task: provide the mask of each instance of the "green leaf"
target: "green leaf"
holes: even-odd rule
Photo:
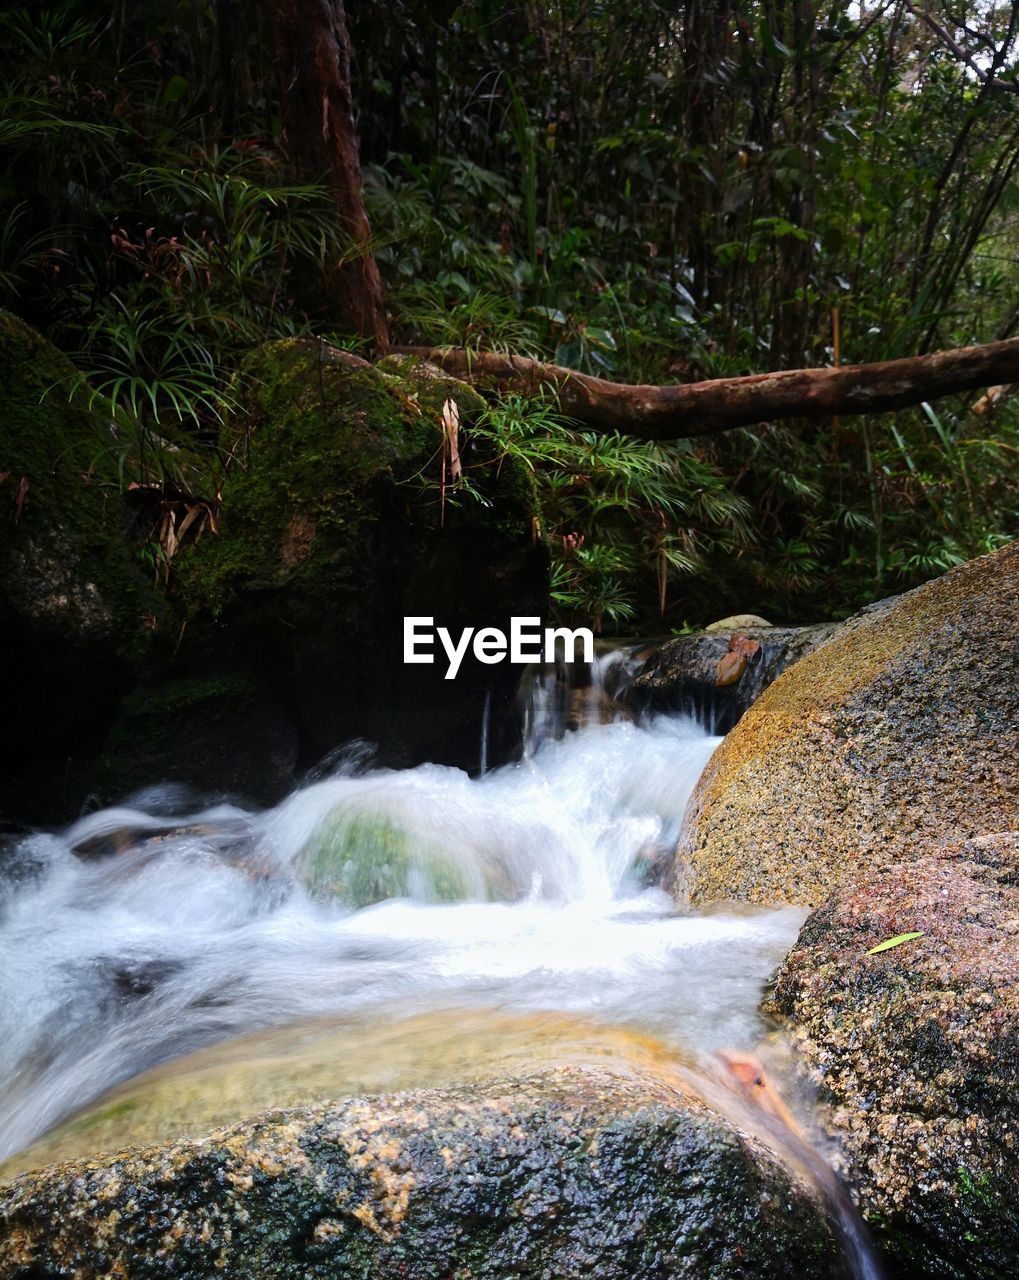
[[[164,105],[172,105],[178,102],[191,88],[186,78],[178,74],[173,76],[165,86],[162,97]]]
[[[591,343],[609,350],[615,350],[617,346],[616,341],[611,332],[605,329],[588,325],[584,330],[584,338]]]
[[[868,950],[867,954],[872,955],[887,951],[897,947],[904,943],[924,936],[923,931],[914,931],[897,935],[882,942]]]

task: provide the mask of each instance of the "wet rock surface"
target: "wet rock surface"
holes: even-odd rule
[[[839,628],[837,622],[805,627],[772,626],[754,615],[736,615],[693,633],[662,642],[650,650],[634,682],[629,696],[636,707],[654,712],[687,712],[711,727],[714,732],[727,733],[770,684],[792,664],[818,646]],[[730,654],[744,658],[731,672],[719,668]]]
[[[974,838],[907,863],[881,868],[839,890],[808,919],[778,978],[772,1010],[788,1021],[808,1069],[830,1110],[856,1200],[905,1275],[1001,1280],[1012,1275],[1019,1248],[1019,833]],[[875,955],[867,954],[872,947],[908,931],[923,935]]]
[[[88,1159],[134,1147],[155,1147],[204,1134],[269,1109],[306,1107],[345,1098],[424,1089],[440,1089],[545,1072],[563,1067],[599,1069],[676,1080],[677,1053],[651,1037],[562,1014],[460,1010],[414,1015],[391,1022],[358,1020],[348,1025],[322,1020],[257,1032],[170,1061],[129,1080],[28,1147],[0,1162],[0,1183],[56,1163]],[[136,982],[145,980],[145,973],[135,973]]]
[[[863,611],[766,689],[716,751],[692,799],[675,866],[676,892],[697,902],[720,899],[817,905],[837,884],[912,856],[917,848],[1019,824],[1019,775],[1014,766],[1019,730],[1019,542],[968,563],[903,596]]]
[[[0,1277],[54,1276],[223,1277],[405,1276],[408,1280],[529,1276],[558,1280],[594,1275],[606,1280],[646,1277],[836,1277],[842,1274],[835,1243],[816,1195],[786,1172],[763,1148],[665,1081],[599,1069],[566,1069],[470,1089],[402,1094],[267,1114],[192,1142],[51,1168],[13,1182],[0,1197]]]

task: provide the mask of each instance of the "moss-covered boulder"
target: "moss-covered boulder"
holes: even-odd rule
[[[238,408],[224,426],[220,445],[229,460],[223,490],[221,531],[178,562],[177,582],[189,608],[222,616],[241,598],[262,591],[278,596],[290,622],[319,621],[327,608],[338,611],[342,622],[359,627],[366,593],[375,589],[379,546],[403,516],[418,520],[423,530],[440,523],[440,475],[434,464],[442,444],[441,415],[446,398],[456,400],[466,421],[484,407],[474,390],[425,366],[409,364],[405,372],[384,370],[344,351],[311,339],[284,339],[259,347],[243,364],[237,378]]]
[[[425,615],[452,629],[507,624],[512,613],[542,614],[547,590],[547,555],[536,534],[536,497],[530,474],[511,460],[499,460],[472,426],[485,406],[473,389],[420,361],[391,356],[376,366],[315,340],[295,339],[271,342],[252,353],[236,378],[238,406],[223,429],[222,450],[227,458],[218,535],[207,533],[174,560],[176,598],[190,621],[178,661],[208,672],[224,665],[243,672],[291,710],[302,762],[309,763],[348,739],[362,735],[380,744],[383,759],[396,763],[431,758],[458,764],[475,764],[486,692],[509,699],[516,671],[465,661],[453,697],[444,667],[403,664],[403,617]],[[447,466],[443,483],[443,409],[448,400],[457,407],[462,481]]]
[[[1,803],[8,812],[37,821],[67,818],[88,794],[113,795],[166,779],[271,802],[291,788],[301,771],[353,737],[374,741],[383,762],[401,764],[430,759],[470,767],[477,764],[484,707],[510,708],[517,671],[465,661],[455,687],[443,679],[445,667],[403,665],[403,617],[423,614],[456,632],[466,626],[507,628],[510,615],[542,615],[547,597],[547,551],[540,540],[534,483],[526,468],[501,457],[474,426],[485,405],[473,388],[416,359],[392,356],[375,365],[314,340],[277,340],[253,351],[237,375],[231,412],[221,431],[222,472],[194,459],[189,474],[215,512],[197,538],[193,529],[173,559],[168,587],[153,582],[140,556],[159,515],[145,486],[125,496],[123,480],[139,467],[135,437],[82,382],[70,362],[20,320],[0,312],[0,580],[0,616],[11,673],[7,710],[15,731],[5,736]],[[442,424],[447,401],[459,419],[457,476]],[[495,715],[508,740],[489,742],[490,760],[510,746],[512,716]]]
[[[836,884],[912,856],[917,848],[1019,824],[1019,771],[1015,769],[1019,699],[1019,545],[1014,543],[851,620],[835,636],[796,663],[762,694],[716,751],[692,799],[676,862],[677,889],[699,901],[720,899],[817,905]]]
[[[133,519],[124,499],[119,460],[128,446],[109,413],[89,395],[69,361],[34,330],[9,313],[0,311],[0,598],[0,621],[6,661],[4,743],[0,765],[7,806],[32,810],[38,797],[35,780],[60,760],[59,773],[65,783],[82,739],[100,739],[113,708],[158,625],[163,611],[126,536]]]
[[[487,897],[484,875],[461,850],[448,848],[426,836],[420,835],[378,806],[343,806],[322,824],[294,860],[294,871],[300,883],[314,896],[358,908],[395,897],[412,897],[419,901],[448,902]]]
[[[744,1275],[805,1280],[842,1275],[837,1246],[816,1196],[754,1141],[663,1080],[596,1069],[567,1069],[472,1088],[358,1099],[266,1115],[188,1142],[52,1168],[18,1179],[0,1194],[0,1280],[47,1275],[93,1280],[112,1275],[168,1280],[207,1276],[293,1280],[340,1275],[437,1280],[523,1276],[628,1280],[636,1276],[710,1278]]]
[[[904,864],[875,870],[841,889],[809,917],[778,978],[773,1011],[789,1020],[806,1066],[828,1105],[857,1201],[906,1275],[997,1280],[1013,1274],[1019,1249],[1019,834],[977,838]],[[923,935],[874,955],[871,949],[906,932]]]

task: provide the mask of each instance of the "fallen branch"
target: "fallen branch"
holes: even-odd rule
[[[529,358],[448,348],[397,347],[398,352],[423,356],[452,374],[527,392],[553,387],[563,414],[587,428],[603,432],[618,431],[649,440],[696,437],[779,419],[827,417],[877,413],[909,407],[948,395],[1019,381],[1019,337],[983,345],[870,364],[784,371],[680,385],[624,385]]]

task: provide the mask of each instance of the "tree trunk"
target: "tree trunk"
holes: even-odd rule
[[[642,439],[671,439],[703,436],[774,419],[819,418],[896,410],[948,395],[994,385],[1019,382],[1019,337],[984,345],[871,364],[785,371],[681,385],[656,386],[619,384],[527,358],[452,349],[400,348],[407,353],[422,355],[457,376],[491,380],[506,387],[534,391],[543,388],[555,389],[562,413],[582,426],[602,432],[619,431]]]
[[[342,328],[371,340],[384,352],[389,344],[381,280],[371,249],[371,232],[363,201],[362,182],[350,82],[351,51],[343,0],[273,0],[273,5],[285,145],[294,164],[310,178],[324,177],[335,200],[341,225],[352,247],[335,269],[331,282],[331,306]]]

